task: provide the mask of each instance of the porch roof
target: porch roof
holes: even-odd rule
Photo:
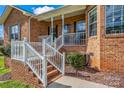
[[[51,17],[55,17],[63,15],[67,15],[68,13],[68,16],[73,16],[77,14],[83,13],[83,11],[86,7],[86,5],[67,5],[65,6],[64,6],[60,8],[46,12],[38,15],[34,15],[30,13],[29,13],[26,11],[25,11],[13,6],[7,6],[2,16],[0,16],[0,24],[3,24],[4,23],[11,12],[13,8],[14,8],[20,11],[25,15],[28,16],[32,16],[30,17],[35,18],[39,20],[39,21],[43,20],[47,20],[51,18]]]
[[[70,14],[72,15],[79,14],[82,12],[83,14],[83,11],[86,7],[86,5],[68,5],[64,6],[55,10],[53,10],[40,14],[34,17],[37,18],[40,22],[42,20],[46,20],[52,17],[55,17],[63,15]],[[75,13],[75,14],[71,14],[74,13]]]

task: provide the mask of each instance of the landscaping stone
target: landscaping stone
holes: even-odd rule
[[[67,66],[66,68],[67,72],[66,70],[66,75],[74,77],[84,80],[85,80],[97,83],[102,84],[113,87],[122,88],[124,88],[124,74],[119,73],[105,72],[100,71],[102,72],[94,71],[92,70],[94,69],[88,70],[91,68],[88,68],[82,71],[79,71],[78,74],[79,74],[78,77],[76,77],[75,72],[73,72],[74,71],[74,68],[73,71],[72,70],[71,68],[70,70],[68,69],[72,67]]]
[[[11,78],[11,73],[6,73],[8,74],[0,75],[0,81],[4,81],[12,79]]]

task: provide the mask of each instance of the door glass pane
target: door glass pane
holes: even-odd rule
[[[19,26],[17,25],[13,26],[11,26],[11,39],[18,40],[19,38]]]
[[[66,33],[70,32],[70,26],[72,25],[68,24],[65,24],[64,27],[64,33]]]
[[[78,21],[76,24],[76,32],[81,32],[85,31],[85,22],[83,21]]]

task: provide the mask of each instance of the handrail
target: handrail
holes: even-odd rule
[[[69,33],[63,34],[64,47],[65,46],[84,46],[86,43],[86,33],[84,32],[78,32],[76,33]]]
[[[64,72],[65,58],[65,54],[60,53],[56,48],[51,45],[45,40],[44,41],[45,46],[44,44],[45,48],[45,51],[46,57],[48,61],[49,62],[57,69],[64,75],[65,70]],[[48,53],[47,54],[47,52],[48,52]]]
[[[46,62],[45,57],[39,54],[29,43],[25,42],[26,48],[26,56],[27,58],[26,63],[32,70],[39,79],[40,79],[44,86],[45,88],[47,85],[47,73],[46,69],[47,71],[47,66]],[[29,57],[32,56],[34,57]]]
[[[25,43],[33,52],[43,60],[44,59],[43,56],[40,55],[33,47],[28,44],[30,43]]]
[[[54,46],[58,51],[63,45],[63,39],[61,34],[54,42]]]
[[[48,46],[54,51],[58,53],[59,53],[59,55],[63,56],[63,54],[62,54],[57,50],[48,44],[46,42],[47,47]],[[46,56],[47,56],[47,55],[46,54]]]
[[[11,47],[12,55],[11,53],[12,59],[19,60],[20,60],[29,66],[30,68],[40,81],[43,83],[44,87],[48,86],[47,85],[47,66],[46,62],[45,57],[37,52],[28,42],[24,41],[12,41],[11,43]]]
[[[72,32],[70,33],[64,33],[64,35],[75,34],[81,34],[86,32],[78,32],[74,33]]]
[[[55,41],[56,42],[53,42],[52,37],[51,35],[46,38],[45,40],[44,38],[41,44],[42,54],[41,54],[37,51],[36,50],[31,44],[32,43],[29,43],[25,41],[12,41],[12,58],[18,59],[23,61],[24,62],[29,66],[39,79],[43,82],[44,86],[48,85],[47,84],[47,62],[49,62],[64,75],[65,56],[65,54],[60,53],[59,50],[63,45],[84,45],[85,43],[85,34],[84,32],[81,32],[77,33],[70,33],[64,34],[58,37]],[[39,47],[39,43],[37,43],[38,45]],[[15,54],[16,56],[13,55]],[[40,65],[37,65],[38,64]]]

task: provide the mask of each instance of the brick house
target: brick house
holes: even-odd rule
[[[0,24],[4,24],[4,45],[11,44],[12,52],[12,78],[15,79],[30,83],[38,87],[45,86],[61,76],[64,75],[65,67],[65,54],[71,52],[78,52],[84,54],[90,54],[89,60],[90,66],[100,71],[107,71],[119,73],[124,73],[124,48],[123,50],[124,44],[124,15],[123,13],[124,9],[124,5],[113,5],[115,6],[109,5],[106,6],[102,5],[68,5],[39,15],[34,15],[13,6],[7,6],[7,7],[3,15],[0,19]],[[36,75],[37,79],[33,77]]]

